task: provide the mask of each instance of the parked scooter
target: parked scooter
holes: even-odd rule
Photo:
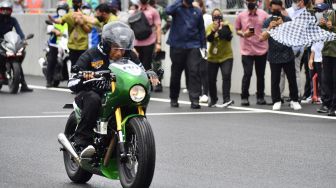
[[[6,68],[5,77],[5,81],[2,83],[0,83],[0,90],[2,87],[2,85],[8,85],[10,93],[15,94],[17,93],[21,82],[22,69],[21,65],[25,55],[25,49],[27,44],[26,41],[34,37],[34,35],[33,34],[29,34],[26,38],[25,40],[22,40],[18,34],[14,31],[10,31],[4,35],[4,39],[0,39],[0,55],[4,57],[5,57],[5,62],[0,62],[1,63],[5,63]]]
[[[58,48],[57,63],[55,66],[52,85],[54,87],[58,87],[61,81],[67,81],[69,77],[68,68],[71,64],[69,57],[69,50],[67,46],[68,40],[68,35],[69,34],[65,33],[60,37],[60,39],[58,43]],[[47,60],[48,54],[50,50],[48,44],[44,50],[45,54],[45,57],[43,57],[39,58],[38,62],[40,65],[42,69],[42,71],[46,79],[47,79],[47,68],[48,62]],[[48,33],[46,34],[50,35],[53,33],[49,32],[54,29],[54,24],[47,20],[46,22],[48,29]]]

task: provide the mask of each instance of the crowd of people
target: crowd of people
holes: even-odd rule
[[[249,89],[254,66],[257,80],[256,105],[263,105],[270,104],[265,99],[265,69],[268,61],[271,69],[271,93],[273,110],[280,110],[284,100],[283,96],[285,77],[287,77],[290,93],[289,100],[291,109],[298,110],[302,108],[300,103],[321,102],[322,106],[318,111],[332,116],[336,115],[336,89],[333,64],[335,47],[334,41],[328,42],[317,42],[310,46],[290,47],[280,43],[270,36],[269,31],[274,29],[287,22],[293,21],[304,12],[308,12],[316,18],[316,23],[322,28],[331,32],[335,32],[335,12],[330,5],[322,0],[293,0],[292,5],[286,9],[288,3],[280,0],[270,0],[267,11],[259,8],[260,2],[256,0],[247,0],[244,5],[246,9],[238,13],[234,25],[230,24],[225,18],[221,9],[215,8],[207,14],[206,7],[209,3],[202,0],[176,0],[165,8],[157,4],[156,0],[131,0],[127,16],[121,10],[121,1],[75,0],[60,0],[57,5],[55,15],[48,18],[55,23],[49,42],[50,54],[48,52],[47,87],[53,87],[52,77],[56,63],[59,37],[66,33],[69,37],[68,45],[71,64],[75,64],[80,56],[87,50],[94,47],[103,48],[100,34],[104,25],[113,21],[120,20],[129,24],[135,34],[134,52],[142,63],[145,69],[157,71],[161,66],[161,61],[164,57],[164,52],[161,48],[162,41],[161,36],[170,30],[167,43],[170,47],[171,73],[169,89],[170,103],[171,107],[180,107],[178,102],[181,86],[181,77],[184,70],[186,78],[186,83],[192,110],[201,108],[200,103],[208,103],[208,107],[226,107],[234,103],[230,96],[232,67],[233,67],[233,52],[231,42],[234,32],[239,36],[240,44],[240,51],[244,73],[241,84],[241,106],[250,106]],[[220,103],[217,94],[217,76],[219,68],[222,76],[222,100]],[[12,13],[17,8],[29,5],[30,1],[15,0],[12,6]],[[301,92],[300,70],[305,67],[306,81],[304,92]],[[161,92],[163,87],[160,84],[152,87],[154,91]],[[43,0],[40,4],[35,2],[34,6],[42,5]]]

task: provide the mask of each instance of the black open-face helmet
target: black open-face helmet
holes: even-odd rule
[[[102,42],[101,42],[104,53],[108,54],[112,48],[114,48],[126,50],[132,50],[134,46],[133,44],[134,40],[135,39],[133,30],[126,24],[123,23],[119,21],[114,21],[104,25],[102,32]]]

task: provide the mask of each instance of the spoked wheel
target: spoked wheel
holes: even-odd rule
[[[93,174],[88,172],[83,169],[76,163],[72,157],[69,152],[65,151],[63,153],[65,168],[69,178],[74,182],[77,183],[85,183],[90,180]],[[74,134],[77,125],[76,120],[75,114],[76,113],[72,112],[69,117],[66,125],[64,135],[69,139],[69,137]],[[73,142],[73,140],[68,140],[71,142],[69,143]]]
[[[20,81],[21,83],[21,66],[18,62],[14,62],[12,63],[7,63],[6,66],[7,72],[6,70],[6,75],[8,79],[8,84],[10,93],[15,94],[18,92]]]
[[[125,148],[127,155],[127,159],[125,162],[118,159],[118,164],[120,180],[121,183],[124,188],[145,188],[150,186],[153,177],[155,166],[155,143],[153,134],[150,125],[147,120],[143,117],[136,117],[131,119],[126,127],[126,135]]]

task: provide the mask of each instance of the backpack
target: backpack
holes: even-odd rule
[[[132,30],[134,31],[135,37],[138,40],[143,40],[148,38],[152,33],[152,27],[150,26],[148,21],[145,15],[142,11],[138,11],[128,18],[128,22]]]

